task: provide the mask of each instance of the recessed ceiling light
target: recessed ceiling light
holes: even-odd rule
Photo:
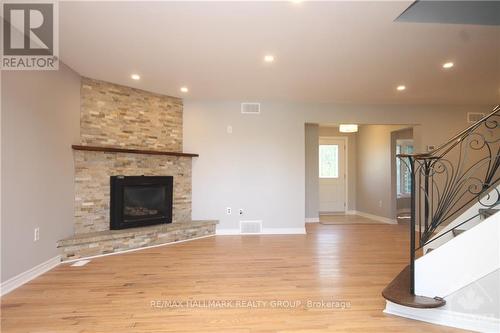
[[[186,93],[190,90],[186,87],[184,86],[180,88],[180,91],[184,93]]]
[[[268,63],[270,63],[274,61],[275,59],[273,55],[267,55],[264,57],[264,61]]]
[[[441,66],[445,69],[449,69],[453,67],[454,67],[454,63],[452,62],[447,62],[445,63]]]
[[[406,90],[406,86],[404,85],[399,85],[399,87],[398,85],[396,89],[399,91],[403,91]]]
[[[140,80],[140,75],[136,74],[132,74],[131,77],[133,80]]]

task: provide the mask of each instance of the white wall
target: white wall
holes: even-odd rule
[[[262,102],[262,115],[241,115],[240,110],[240,101],[227,102],[186,100],[184,104],[184,150],[201,154],[193,163],[193,219],[209,218],[220,219],[220,229],[237,229],[240,218],[234,211],[232,216],[225,215],[225,207],[245,208],[243,219],[262,219],[266,228],[300,228],[304,226],[305,210],[305,123],[416,124],[414,135],[417,150],[428,144],[440,144],[466,126],[466,111],[489,112],[492,106],[427,106],[320,104]],[[233,134],[225,132],[228,125],[233,127]]]
[[[462,234],[450,240],[436,249],[419,258],[415,262],[415,294],[430,297],[445,297],[476,281],[500,268],[500,215],[494,214]]]
[[[79,141],[80,76],[60,62],[60,69],[56,71],[2,71],[1,94],[2,117],[1,130],[1,188],[2,194],[1,231],[1,278],[2,282],[58,255],[59,251],[56,247],[56,241],[73,234],[74,171],[71,144]],[[33,242],[35,226],[40,228],[40,238],[38,242]]]

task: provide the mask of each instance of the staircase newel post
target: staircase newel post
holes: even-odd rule
[[[411,184],[411,207],[410,230],[410,293],[413,294],[415,293],[415,246],[416,236],[415,238],[416,220],[416,199],[415,170],[415,161],[414,157],[410,156],[408,158],[409,160]]]

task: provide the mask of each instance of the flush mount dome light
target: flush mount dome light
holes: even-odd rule
[[[140,75],[138,74],[132,74],[131,77],[133,80],[140,80]]]
[[[341,124],[339,127],[339,131],[342,133],[353,133],[358,132],[358,125],[356,124]]]

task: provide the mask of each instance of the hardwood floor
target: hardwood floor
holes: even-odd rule
[[[60,266],[5,296],[2,300],[2,332],[232,332],[426,332],[454,332],[458,330],[388,315],[382,313],[385,303],[380,291],[407,265],[407,227],[400,225],[330,225],[308,224],[308,235],[269,236],[219,236],[173,245],[95,259],[83,267]],[[320,302],[339,300],[347,303],[328,303],[334,308],[308,306],[308,300]],[[260,307],[251,307],[249,301],[260,301]],[[203,308],[202,305],[219,305],[219,308]],[[188,300],[199,300],[197,304],[187,304]],[[300,307],[286,308],[300,301]],[[201,303],[217,299],[218,303]],[[153,301],[159,301],[154,308],[150,305]],[[238,308],[236,302],[247,302]],[[283,301],[280,305],[271,301]],[[186,304],[198,307],[186,308]],[[227,308],[222,306],[225,299]]]

